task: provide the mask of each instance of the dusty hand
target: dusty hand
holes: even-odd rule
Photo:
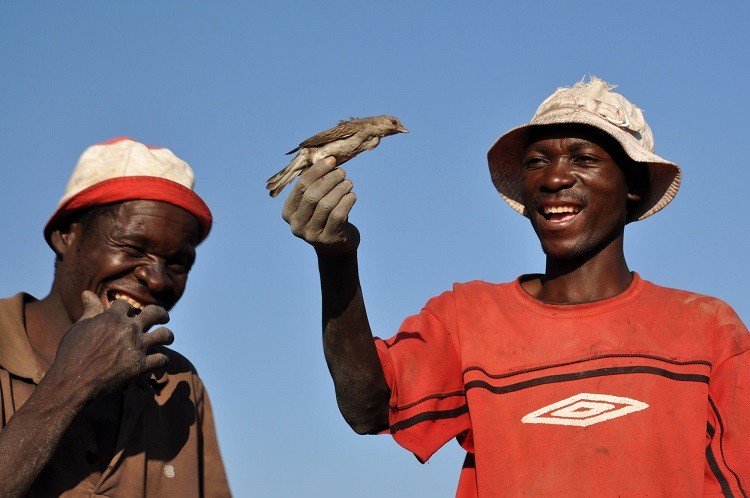
[[[163,326],[149,332],[145,332],[153,325],[168,322],[169,316],[165,309],[154,305],[146,306],[138,315],[126,301],[116,300],[105,312],[98,297],[93,292],[85,291],[82,296],[84,305],[84,314],[68,331],[59,345],[56,358],[47,375],[59,375],[70,380],[94,398],[100,394],[118,388],[137,376],[165,365],[168,360],[165,354],[153,351],[154,346],[172,344],[174,337],[173,333]]]
[[[319,254],[332,255],[354,254],[358,246],[360,238],[357,228],[348,221],[348,216],[356,200],[356,196],[352,191],[353,185],[350,179],[346,179],[344,170],[335,167],[335,161],[332,157],[317,162],[302,174],[284,205],[282,216],[290,225],[293,234],[303,239],[315,247]]]

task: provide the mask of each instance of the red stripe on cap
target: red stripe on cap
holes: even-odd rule
[[[198,221],[200,228],[198,243],[205,239],[211,229],[213,218],[208,206],[195,192],[180,184],[163,178],[147,176],[128,176],[102,181],[87,188],[78,193],[57,209],[45,226],[44,232],[45,238],[49,242],[51,233],[56,223],[73,214],[94,207],[117,202],[122,202],[130,200],[149,200],[165,202],[184,209],[193,215]]]

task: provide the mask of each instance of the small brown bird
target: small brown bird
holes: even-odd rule
[[[328,156],[333,156],[336,160],[336,164],[340,165],[364,151],[373,149],[379,144],[382,137],[409,132],[398,119],[392,116],[383,115],[361,118],[354,118],[340,121],[338,125],[332,128],[321,132],[301,142],[299,146],[286,154],[291,154],[298,152],[294,159],[283,169],[268,179],[266,188],[270,191],[271,198],[277,196],[284,187],[314,163]]]

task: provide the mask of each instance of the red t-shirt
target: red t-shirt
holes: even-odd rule
[[[520,280],[504,284],[476,282],[455,285],[453,290],[430,300],[419,314],[405,320],[396,336],[376,343],[391,392],[390,426],[394,439],[424,462],[454,436],[469,453],[459,483],[457,496],[656,496],[747,495],[750,491],[750,334],[733,309],[718,299],[653,285],[636,275],[626,292],[606,300],[578,305],[549,305],[533,299],[520,287]]]

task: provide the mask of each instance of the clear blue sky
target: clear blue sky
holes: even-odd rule
[[[25,290],[41,297],[49,290],[54,257],[42,238],[42,228],[61,195],[73,166],[84,147],[120,134],[172,149],[197,170],[197,189],[215,213],[214,231],[201,248],[185,296],[171,314],[176,348],[193,360],[210,391],[231,486],[237,496],[287,497],[292,496],[453,496],[463,454],[456,443],[449,443],[425,466],[386,436],[356,436],[340,418],[321,350],[319,286],[313,250],[292,236],[279,214],[287,192],[273,200],[264,192],[265,179],[287,163],[285,153],[303,139],[348,117],[387,113],[398,116],[412,133],[392,137],[346,166],[359,198],[351,219],[362,231],[361,274],[373,330],[390,337],[405,316],[416,313],[428,298],[462,280],[508,281],[520,274],[543,270],[543,258],[528,222],[505,205],[491,186],[485,152],[502,132],[529,119],[539,103],[559,85],[569,86],[590,73],[605,78],[644,110],[656,138],[656,153],[683,166],[684,182],[678,197],[663,213],[626,229],[626,249],[630,267],[654,282],[717,296],[729,302],[746,322],[750,320],[747,209],[750,180],[747,155],[750,3],[744,2],[396,2],[210,2],[190,0],[107,2],[71,1],[0,2],[0,191],[3,256],[0,260],[0,296]]]

